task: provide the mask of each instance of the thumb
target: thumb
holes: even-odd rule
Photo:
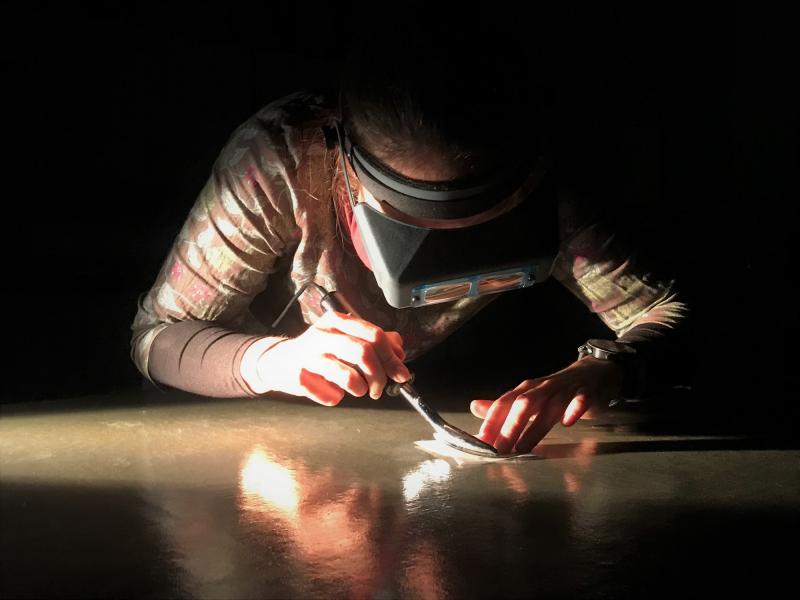
[[[488,411],[493,402],[492,400],[473,400],[470,404],[470,410],[472,414],[476,417],[481,419],[485,419]]]

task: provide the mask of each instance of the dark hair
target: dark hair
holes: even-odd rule
[[[416,19],[375,18],[361,26],[345,62],[342,74],[340,95],[342,119],[352,139],[382,161],[390,161],[423,149],[437,154],[462,169],[467,175],[478,175],[490,170],[522,151],[529,151],[537,145],[537,126],[543,106],[541,90],[536,89],[530,57],[517,32],[505,23],[484,21],[477,27],[457,26],[446,18],[427,15]]]

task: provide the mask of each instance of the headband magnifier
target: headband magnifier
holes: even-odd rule
[[[487,177],[465,179],[441,183],[412,180],[394,171],[352,141],[342,123],[337,122],[335,126],[345,180],[354,217],[376,279],[389,304],[396,308],[417,307],[464,298],[528,287],[547,278],[550,273],[558,245],[557,207],[553,190],[542,161],[529,156],[522,156]],[[425,227],[409,223],[380,212],[365,202],[356,202],[347,168],[344,162],[345,158],[363,186],[379,201],[412,218],[433,219],[458,219],[478,215],[503,203],[511,207],[498,216],[479,224],[456,228]]]

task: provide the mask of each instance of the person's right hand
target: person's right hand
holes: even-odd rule
[[[279,343],[262,355],[257,362],[258,377],[268,390],[306,397],[326,406],[338,405],[346,393],[356,396],[364,396],[368,391],[372,399],[380,398],[389,378],[400,383],[408,381],[412,376],[403,362],[405,356],[402,337],[396,331],[386,331],[371,323],[343,313],[328,311],[302,334]]]

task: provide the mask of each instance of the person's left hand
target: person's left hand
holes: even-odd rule
[[[500,454],[531,451],[559,421],[565,426],[571,426],[586,413],[589,408],[606,406],[619,394],[622,383],[622,369],[612,362],[585,356],[562,370],[544,377],[526,380],[496,400],[473,400],[470,407],[472,414],[485,420],[477,437],[495,447]]]

